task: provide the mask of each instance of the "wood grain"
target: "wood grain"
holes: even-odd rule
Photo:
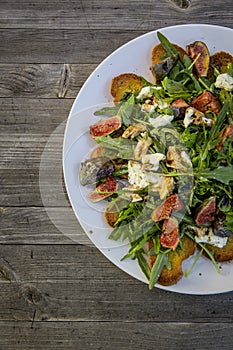
[[[178,349],[232,349],[233,292],[218,295],[200,296],[185,295],[167,292],[156,288],[149,292],[146,285],[129,276],[111,263],[92,245],[79,224],[70,206],[64,187],[61,164],[62,158],[62,146],[65,123],[75,97],[88,76],[105,57],[123,44],[151,30],[176,24],[205,23],[227,26],[233,28],[232,19],[233,11],[232,0],[204,2],[196,0],[126,1],[98,0],[40,0],[0,0],[0,7],[0,233],[0,350],[45,350],[55,349],[70,350],[102,349],[106,350],[143,349]],[[42,154],[44,168],[40,165]]]
[[[232,26],[232,4],[231,0],[225,0],[224,7],[219,0],[211,0],[211,8],[207,2],[201,2],[197,0],[162,0],[158,1],[148,0],[140,5],[140,1],[132,0],[127,1],[121,0],[117,1],[117,4],[110,0],[97,2],[89,0],[82,1],[80,0],[73,1],[65,0],[61,1],[53,0],[49,1],[43,0],[39,2],[34,0],[20,1],[16,2],[12,0],[2,0],[0,6],[0,26],[3,28],[29,28],[39,28],[58,29],[62,28],[71,29],[84,29],[88,30],[109,29],[113,28],[118,29],[134,30],[139,28],[143,30],[153,30],[157,28],[186,22],[197,23],[212,23]]]
[[[0,64],[0,73],[1,77],[0,90],[0,97],[19,98],[57,98],[75,98],[80,88],[96,66],[95,64],[37,64]],[[69,75],[65,74],[68,66],[69,68]],[[54,101],[54,105],[59,102]],[[0,101],[1,105],[4,103]]]
[[[0,264],[0,271],[7,267],[13,277],[6,280],[0,280],[0,320],[35,320],[40,321],[44,319],[48,320],[102,321],[153,322],[201,322],[219,323],[224,322],[232,324],[233,318],[232,314],[233,306],[232,293],[209,296],[195,296],[170,293],[156,288],[149,292],[147,285],[132,278],[111,263],[94,247],[75,245],[23,245],[15,246],[13,255],[13,245],[5,245],[1,247],[2,260]],[[36,309],[36,315],[32,312]]]
[[[44,350],[60,349],[64,350],[77,349],[83,349],[126,350],[134,349],[139,350],[146,347],[146,349],[151,350],[156,348],[166,350],[173,349],[184,350],[184,343],[188,348],[193,349],[211,350],[214,348],[224,348],[224,350],[232,350],[232,324],[218,323],[220,324],[199,323],[172,323],[148,322],[144,323],[128,322],[25,322],[6,322],[0,323],[1,331],[1,337],[0,344],[4,350],[14,350],[17,343],[17,350],[29,350],[33,349]]]

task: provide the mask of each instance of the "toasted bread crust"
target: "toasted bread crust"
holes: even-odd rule
[[[153,47],[152,52],[152,65],[154,65],[160,62],[165,58],[167,57],[167,54],[161,43]],[[174,46],[180,54],[181,56],[182,59],[185,53],[186,54],[185,50],[179,46],[175,44],[173,44]]]
[[[228,63],[232,63],[233,65],[233,56],[230,54],[226,52],[222,51],[218,52],[217,52],[210,57],[210,62],[207,78],[209,78],[213,75],[214,71],[214,68],[216,68],[221,72],[219,73],[224,73],[227,71],[227,67]]]
[[[111,202],[110,204],[109,202],[109,205],[106,207],[104,215],[105,220],[108,225],[112,228],[114,228],[116,222],[118,218],[118,213],[116,207],[111,205],[110,207]]]
[[[142,88],[143,87],[141,79],[139,76],[133,73],[123,73],[113,78],[111,84],[111,93],[114,99],[114,102],[118,102],[123,98],[126,93],[139,93]]]
[[[233,236],[229,237],[226,245],[222,248],[215,247],[211,245],[207,245],[207,247],[210,251],[214,251],[214,259],[218,262],[228,262],[232,260],[233,260]]]
[[[182,246],[182,248],[168,253],[169,260],[171,264],[171,270],[169,270],[165,267],[164,267],[158,280],[158,283],[162,285],[167,286],[175,284],[182,278],[183,274],[182,266],[182,262],[189,257],[194,254],[196,247],[196,243],[192,240],[186,236],[183,236],[181,240]],[[151,255],[153,256],[149,256],[149,263],[151,269],[156,259],[156,255]],[[150,250],[153,246],[153,242],[154,241],[150,240],[149,244],[149,248]]]

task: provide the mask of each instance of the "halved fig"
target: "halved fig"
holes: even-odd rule
[[[96,123],[90,127],[90,132],[92,137],[94,138],[100,136],[105,136],[110,134],[117,130],[121,127],[121,117],[117,115],[112,117],[102,120]]]
[[[196,98],[191,101],[190,105],[200,111],[204,113],[209,110],[216,114],[218,114],[219,113],[221,109],[221,105],[219,99],[211,93],[208,91],[204,91],[203,93]]]
[[[186,110],[189,106],[184,99],[180,98],[172,102],[171,106],[173,110],[175,118],[180,117],[178,116],[182,116],[184,115]]]
[[[183,205],[183,204],[180,200],[178,195],[177,194],[173,194],[162,202],[158,207],[154,209],[151,216],[152,220],[156,222],[166,219],[169,219],[170,215],[182,209]]]
[[[201,225],[206,223],[208,222],[212,222],[215,220],[216,206],[216,198],[214,197],[210,197],[202,203],[200,207],[197,209],[197,213],[195,221],[197,225]]]
[[[161,246],[175,250],[179,242],[179,239],[178,222],[175,218],[171,218],[171,217],[163,222],[162,233],[160,237],[160,242]]]
[[[189,106],[184,99],[180,98],[172,102],[172,107],[183,108],[187,107]]]
[[[114,102],[119,102],[127,93],[131,93],[136,94],[134,93],[139,93],[143,86],[142,82],[141,77],[133,73],[123,73],[113,78],[111,84],[111,93],[114,98]]]
[[[205,43],[204,43],[200,41],[195,41],[195,42],[186,46],[186,50],[187,54],[191,59],[192,61],[196,60],[194,64],[195,72],[198,76],[207,76],[208,70],[209,69],[210,57],[208,49]]]
[[[221,141],[216,145],[216,149],[221,150],[223,147],[224,143],[228,137],[230,137],[232,141],[233,139],[233,126],[229,125],[227,125],[223,131],[223,133],[222,131],[218,137],[219,138],[221,138]]]
[[[88,195],[88,199],[92,201],[93,202],[97,202],[110,196],[118,189],[118,184],[115,179],[111,176],[109,176],[106,181],[97,186],[95,190],[94,190]]]

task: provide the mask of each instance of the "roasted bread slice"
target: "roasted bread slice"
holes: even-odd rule
[[[133,73],[123,73],[113,78],[111,84],[111,93],[114,99],[114,102],[119,102],[127,93],[131,93],[136,94],[134,93],[139,93],[143,86],[142,82],[141,77]]]
[[[162,271],[158,280],[158,283],[162,285],[167,286],[175,284],[182,278],[183,274],[182,266],[182,262],[189,257],[194,254],[196,247],[196,243],[191,239],[184,235],[181,240],[181,248],[177,248],[175,251],[171,251],[168,253],[168,257],[171,264],[171,269],[169,270],[168,268],[164,267]],[[152,269],[153,265],[156,260],[156,255],[153,255],[149,256],[149,261],[150,269]],[[151,239],[149,242],[149,248],[150,250],[153,246],[153,242]]]
[[[228,237],[227,244],[222,248],[215,247],[212,245],[207,244],[207,247],[209,250],[214,252],[214,259],[218,262],[228,262],[232,260],[233,260],[233,236],[229,236],[231,237]]]
[[[155,45],[152,50],[152,65],[154,65],[160,62],[165,58],[167,57],[167,54],[161,43],[156,45]],[[179,46],[175,44],[173,44],[174,46],[180,54],[181,56],[182,59],[185,53],[186,54],[185,50]]]

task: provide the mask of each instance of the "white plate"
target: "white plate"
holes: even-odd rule
[[[88,153],[95,146],[89,134],[89,126],[98,120],[97,116],[93,116],[93,112],[101,105],[112,101],[109,89],[111,80],[114,76],[126,72],[132,72],[144,76],[147,80],[153,81],[149,68],[151,64],[151,50],[158,41],[155,30],[139,37],[122,46],[105,59],[90,76],[80,91],[73,105],[68,119],[64,137],[63,156],[63,167],[65,182],[69,198],[74,211],[84,230],[98,249],[111,261],[121,269],[130,275],[142,281],[147,282],[136,261],[129,260],[119,261],[128,251],[129,246],[107,239],[110,232],[103,219],[103,204],[93,205],[87,201],[86,196],[88,189],[79,185],[78,173],[81,161],[88,158]],[[175,285],[166,287],[155,284],[159,288],[180,293],[195,294],[210,294],[233,291],[233,263],[221,264],[221,275],[217,273],[212,263],[205,258],[201,258],[188,278],[184,278]],[[228,28],[209,25],[190,24],[170,27],[159,29],[170,41],[183,47],[197,40],[205,41],[211,53],[222,50],[233,54],[233,30]],[[183,263],[184,270],[190,268],[193,257]]]

